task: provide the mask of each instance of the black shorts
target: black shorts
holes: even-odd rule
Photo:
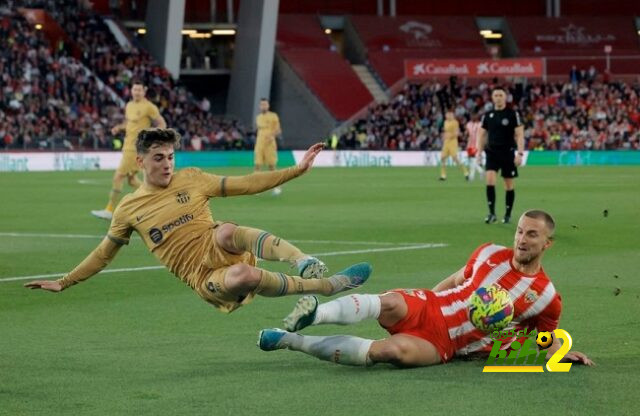
[[[501,176],[504,178],[514,178],[518,177],[518,173],[517,168],[514,162],[515,156],[515,152],[510,149],[502,151],[486,151],[486,171],[501,171]]]

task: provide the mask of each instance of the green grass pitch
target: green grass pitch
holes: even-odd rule
[[[184,415],[318,415],[519,414],[533,411],[565,415],[640,414],[637,394],[640,366],[640,173],[639,167],[524,167],[517,182],[515,217],[528,208],[549,209],[558,222],[556,242],[542,263],[564,299],[561,326],[573,336],[574,349],[585,352],[597,362],[597,368],[573,367],[569,373],[515,374],[482,374],[483,361],[458,362],[427,368],[400,370],[382,364],[368,369],[339,366],[290,351],[262,352],[255,345],[260,328],[279,326],[297,298],[260,299],[230,315],[220,314],[164,269],[103,274],[59,294],[23,289],[23,281],[9,281],[5,278],[60,273],[70,270],[90,252],[107,229],[107,223],[90,217],[89,210],[102,208],[110,186],[111,172],[1,173],[0,184],[0,283],[0,415],[113,415],[117,414]],[[484,185],[479,181],[467,183],[451,168],[448,182],[438,183],[436,169],[404,168],[361,168],[357,169],[315,169],[307,175],[286,185],[280,198],[264,195],[212,200],[213,217],[268,230],[289,240],[304,240],[297,244],[308,253],[320,253],[333,272],[358,261],[370,261],[375,269],[370,281],[357,291],[370,294],[397,287],[431,287],[464,264],[473,249],[487,240],[511,246],[515,225],[485,225]],[[109,269],[155,266],[157,262],[138,239],[122,250]],[[309,328],[305,334],[349,334],[378,339],[387,334],[373,322],[351,327],[326,326]],[[503,214],[504,192],[501,183],[497,188],[497,214]],[[410,249],[422,243],[445,243],[446,247]],[[267,268],[286,271],[285,264],[261,263]],[[219,173],[244,174],[248,169],[221,169]],[[67,238],[69,234],[90,236],[86,238]]]

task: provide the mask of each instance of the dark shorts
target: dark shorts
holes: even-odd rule
[[[486,171],[500,171],[503,178],[514,178],[518,177],[518,173],[517,168],[514,162],[515,154],[513,150],[510,149],[502,151],[486,151]]]

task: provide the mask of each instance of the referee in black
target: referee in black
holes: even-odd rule
[[[521,165],[524,154],[524,129],[520,115],[517,111],[506,107],[506,90],[501,87],[494,87],[491,96],[494,108],[483,116],[479,133],[476,157],[481,157],[482,151],[486,151],[486,194],[489,211],[489,215],[485,219],[485,223],[490,224],[496,222],[495,207],[496,194],[495,187],[497,171],[501,171],[505,186],[506,194],[505,198],[506,208],[502,223],[510,223],[511,214],[515,198],[514,180],[518,175],[517,166]]]

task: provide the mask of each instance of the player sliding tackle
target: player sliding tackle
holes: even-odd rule
[[[328,278],[322,278],[327,269],[321,261],[304,253],[288,242],[262,230],[214,221],[209,206],[209,198],[262,193],[306,173],[323,147],[322,142],[311,146],[298,165],[287,169],[235,177],[216,176],[190,167],[174,173],[174,152],[180,141],[180,135],[171,129],[145,129],[139,135],[137,141],[137,162],[144,174],[144,184],[134,192],[124,197],[116,209],[107,235],[93,252],[71,272],[59,280],[51,281],[44,280],[27,283],[26,287],[59,292],[94,275],[106,267],[115,256],[122,245],[127,245],[134,230],[139,234],[150,251],[170,270],[204,299],[222,311],[228,313],[251,301],[256,294],[273,297],[295,294],[314,293],[328,296],[360,286],[368,279],[371,269],[368,263],[357,264]],[[273,272],[255,267],[257,258],[287,262],[296,268],[300,277]]]
[[[472,354],[488,355],[494,341],[490,335],[475,328],[468,319],[466,301],[477,288],[496,284],[508,291],[514,306],[513,324],[516,332],[526,328],[549,332],[557,328],[562,307],[560,297],[542,268],[541,262],[544,251],[551,246],[555,224],[551,216],[544,211],[532,210],[523,214],[518,223],[513,249],[486,243],[476,249],[465,266],[441,282],[433,289],[398,289],[379,295],[353,294],[319,305],[315,297],[307,296],[300,299],[293,311],[284,321],[287,331],[298,331],[310,325],[335,324],[343,325],[352,324],[368,319],[375,319],[391,334],[388,338],[375,341],[352,336],[306,336],[277,329],[267,329],[260,332],[259,347],[266,351],[286,348],[308,354],[323,360],[344,364],[364,366],[382,362],[403,366],[423,366],[445,363],[455,358]],[[594,364],[585,354],[574,351],[565,355],[564,360],[589,365]],[[561,347],[557,338],[549,349],[552,354]],[[505,348],[515,341],[515,337],[504,342]]]

